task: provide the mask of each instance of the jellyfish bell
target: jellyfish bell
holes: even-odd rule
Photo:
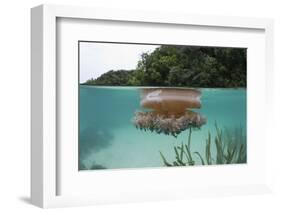
[[[201,93],[199,90],[193,89],[189,89],[167,88],[160,88],[158,89],[143,89],[141,92],[141,105],[142,107],[154,110],[161,112],[164,112],[178,114],[185,113],[186,109],[195,108],[200,108],[201,106],[201,100],[200,102]]]
[[[195,108],[201,108],[201,100],[200,102],[201,93],[199,90],[193,89],[164,88],[154,88],[152,89],[143,89],[141,92],[141,100],[140,105],[145,108],[152,110],[147,112],[136,112],[135,117],[133,121],[136,127],[142,130],[160,133],[176,136],[183,131],[189,128],[199,128],[206,123],[206,118],[196,112],[191,111],[190,109]]]

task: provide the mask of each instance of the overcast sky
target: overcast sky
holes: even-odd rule
[[[84,42],[80,42],[80,83],[82,83],[89,79],[93,78],[94,79],[98,77],[102,74],[110,70],[127,69],[132,69],[136,68],[138,60],[143,52],[152,52],[156,48],[160,46],[154,45],[149,45],[127,44],[105,43]]]

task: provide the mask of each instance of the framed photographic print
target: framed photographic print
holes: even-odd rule
[[[270,191],[270,174],[265,147],[269,146],[271,112],[272,100],[270,93],[273,75],[272,60],[272,20],[268,19],[204,16],[198,16],[182,14],[167,14],[132,11],[105,10],[89,8],[44,5],[32,9],[32,163],[32,178],[31,197],[34,204],[43,207],[86,205],[98,203],[135,202],[146,200],[160,200],[204,196],[261,193]]]
[[[235,47],[212,47],[177,45],[117,43],[86,41],[79,41],[79,131],[79,170],[134,168],[159,167],[231,164],[242,164],[247,162],[246,121],[246,67],[247,49]]]

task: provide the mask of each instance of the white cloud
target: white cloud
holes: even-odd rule
[[[102,74],[110,70],[127,69],[132,69],[136,68],[138,60],[143,52],[151,52],[160,45],[127,44],[107,43],[84,42],[80,42],[80,81],[81,83],[91,78],[97,78]]]

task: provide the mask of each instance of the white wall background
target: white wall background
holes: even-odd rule
[[[41,210],[29,204],[30,152],[30,50],[30,8],[43,3],[70,4],[74,5],[106,7],[130,9],[177,12],[182,12],[196,14],[206,14],[261,17],[275,18],[275,109],[281,109],[281,63],[279,59],[281,55],[281,15],[279,1],[269,0],[254,1],[246,0],[175,0],[171,1],[157,0],[99,0],[82,0],[78,1],[70,0],[43,1],[33,0],[10,0],[1,2],[0,13],[0,24],[1,28],[0,37],[0,62],[1,66],[0,91],[1,98],[0,111],[0,166],[0,212],[37,212]],[[281,140],[278,134],[272,142],[274,146],[273,153],[273,168],[277,168],[274,173],[275,185],[273,194],[269,195],[216,198],[207,198],[179,201],[101,206],[48,210],[54,212],[75,212],[79,211],[88,212],[190,212],[270,212],[281,212],[281,166],[281,156],[279,152],[281,148]],[[275,122],[272,126],[279,129],[280,111],[276,110],[276,117]]]

